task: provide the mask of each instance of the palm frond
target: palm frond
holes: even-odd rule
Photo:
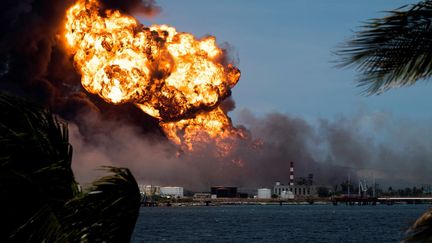
[[[139,213],[140,203],[140,195],[138,186],[134,178],[128,169],[124,168],[108,167],[104,167],[110,174],[101,178],[94,182],[90,188],[85,191],[82,196],[71,201],[65,206],[68,211],[67,215],[63,220],[65,226],[60,241],[64,240],[73,241],[79,237],[80,241],[91,242],[129,242]]]
[[[57,237],[61,229],[61,223],[58,218],[58,215],[48,205],[44,205],[35,213],[33,215],[26,223],[22,225],[12,232],[8,240],[12,240],[14,242],[29,242],[27,243],[36,242],[56,242],[58,237]]]
[[[355,67],[360,73],[359,86],[365,87],[365,93],[370,94],[380,93],[394,87],[411,85],[421,79],[426,79],[432,76],[432,0],[427,0],[414,5],[404,6],[398,9],[387,12],[388,16],[381,18],[372,19],[365,23],[362,30],[356,33],[355,37],[351,40],[347,42],[336,52],[341,58],[339,67]]]
[[[71,168],[72,148],[68,141],[68,132],[66,124],[60,121],[50,112],[24,100],[4,94],[0,92],[0,190],[4,196],[0,197],[0,208],[2,227],[0,234],[0,242],[129,242],[138,216],[140,204],[140,195],[137,183],[128,169],[111,167],[104,167],[110,173],[96,181],[84,192],[79,192]]]
[[[430,208],[429,210],[416,220],[416,222],[411,227],[408,231],[408,235],[405,241],[408,242],[432,242],[432,211]]]
[[[0,199],[0,208],[5,211],[2,215],[3,222],[7,222],[7,229],[0,234],[0,240],[10,237],[13,230],[13,239],[24,239],[28,233],[35,224],[28,224],[34,215],[38,214],[41,208],[48,208],[52,211],[57,212],[62,209],[63,205],[77,194],[78,190],[71,167],[72,149],[68,141],[67,127],[65,123],[61,122],[50,112],[28,101],[2,93],[0,95],[0,189],[4,195]],[[18,227],[19,231],[14,231]]]

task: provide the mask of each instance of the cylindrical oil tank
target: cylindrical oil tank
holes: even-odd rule
[[[271,198],[271,189],[265,188],[259,188],[257,194],[257,198],[262,199],[267,199]]]

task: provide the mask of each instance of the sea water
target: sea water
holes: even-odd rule
[[[281,206],[277,205],[213,206],[173,207],[142,207],[131,242],[281,242],[397,242],[403,239],[405,231],[417,218],[431,206],[426,204],[410,205],[401,205],[352,206],[342,205],[285,205]]]

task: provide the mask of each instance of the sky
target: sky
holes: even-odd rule
[[[391,10],[415,1],[380,0],[344,1],[302,1],[298,0],[288,1],[257,1],[243,0],[231,1],[227,0],[211,1],[187,0],[178,1],[158,0],[158,5],[162,7],[162,12],[152,19],[139,18],[145,24],[169,24],[181,32],[190,32],[198,37],[213,35],[221,45],[229,45],[242,73],[240,81],[232,91],[233,97],[236,102],[236,109],[230,114],[235,122],[243,109],[247,109],[259,116],[272,112],[277,112],[299,117],[312,122],[320,118],[331,119],[339,115],[351,115],[363,110],[388,113],[397,118],[406,118],[414,120],[428,120],[432,117],[430,111],[432,100],[432,86],[425,82],[420,82],[414,86],[391,90],[381,95],[367,96],[361,94],[362,88],[356,87],[356,70],[334,68],[337,57],[333,53],[343,41],[348,40],[363,22],[371,18],[384,16],[384,10]]]

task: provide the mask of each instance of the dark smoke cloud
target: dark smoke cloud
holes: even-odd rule
[[[316,128],[302,119],[278,113],[269,114],[262,118],[257,118],[248,110],[241,111],[240,121],[244,126],[248,128],[253,137],[262,140],[263,144],[258,150],[248,151],[247,147],[240,151],[241,156],[246,156],[247,165],[249,173],[248,178],[258,178],[258,183],[266,185],[272,184],[276,181],[288,183],[290,162],[293,161],[295,164],[296,175],[304,177],[310,173],[314,174],[316,182],[331,185],[338,184],[351,170],[344,164],[336,164],[331,161],[323,163],[317,155],[328,157],[327,149],[321,149],[325,142],[320,135]]]
[[[126,1],[122,0],[103,0],[103,4],[106,9],[116,9],[121,11],[122,12],[130,14],[136,14],[151,17],[159,13],[160,13],[161,9],[155,2],[154,0],[145,0],[147,1],[139,0],[130,0]]]
[[[50,75],[49,71],[56,68],[52,66],[53,61],[58,61],[65,57],[57,56],[54,50],[57,46],[56,41],[56,33],[58,32],[60,23],[63,18],[65,9],[71,4],[71,1],[11,1],[2,2],[0,17],[1,25],[0,53],[1,59],[1,84],[3,89],[7,89],[15,93],[32,97],[43,103],[49,103],[55,95],[57,80],[51,80],[47,79]],[[65,62],[61,61],[55,64],[61,66]],[[64,67],[58,67],[63,71]]]
[[[11,93],[29,98],[45,106],[49,107],[64,118],[76,122],[83,129],[93,129],[78,115],[85,110],[95,112],[109,120],[117,120],[125,123],[142,124],[142,132],[154,131],[160,133],[156,120],[142,112],[132,105],[114,106],[105,104],[101,99],[84,91],[80,83],[80,78],[73,66],[72,57],[65,53],[59,36],[61,32],[66,9],[75,2],[71,0],[62,1],[50,0],[7,0],[2,2],[0,13],[0,88]],[[108,8],[115,7],[128,14],[138,13],[148,16],[156,14],[160,9],[153,0],[101,0],[102,4]]]
[[[234,110],[236,106],[235,105],[235,101],[231,98],[233,97],[229,97],[227,98],[220,103],[219,107],[226,113],[227,113]]]
[[[432,126],[430,121],[423,121],[403,120],[395,118],[391,114],[382,112],[370,113],[360,110],[357,114],[351,117],[341,116],[333,121],[323,120],[319,121],[319,133],[322,138],[329,153],[329,157],[322,160],[330,163],[341,165],[346,165],[356,169],[357,174],[362,177],[368,178],[370,183],[374,175],[383,185],[404,186],[425,183],[429,183],[430,174],[432,170],[431,162],[432,150],[430,138],[432,135]]]

